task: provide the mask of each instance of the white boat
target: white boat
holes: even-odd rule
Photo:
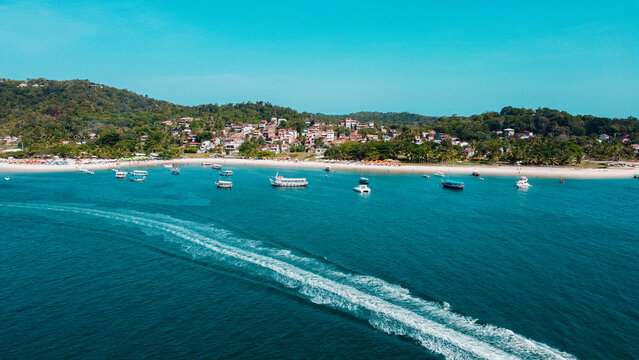
[[[11,179],[8,177],[4,177],[5,182],[6,181],[9,181]]]
[[[443,177],[447,176],[444,174],[446,173],[441,172],[437,172],[433,174],[436,176]]]
[[[128,172],[117,170],[115,170],[115,177],[119,179],[125,179],[127,177],[128,173]]]
[[[233,176],[233,171],[229,170],[225,170],[227,171],[221,171],[220,174],[222,176]]]
[[[523,176],[517,181],[516,186],[519,189],[528,189],[532,187],[532,185],[528,183],[528,181],[527,177]]]
[[[220,181],[216,182],[216,186],[219,188],[232,188],[232,182],[230,181],[226,181],[218,180]]]
[[[203,161],[202,166],[210,166],[213,164],[209,162],[204,162]]]
[[[88,174],[93,175],[94,173],[94,171],[93,170],[85,169],[80,169],[80,171],[81,171]]]
[[[130,180],[136,182],[143,182],[145,181],[148,174],[148,171],[142,170],[135,170],[131,173],[131,177]]]
[[[361,185],[354,187],[354,191],[361,193],[370,193],[371,191],[371,189],[366,185]]]
[[[179,175],[180,173],[180,168],[176,167],[174,167],[170,169],[171,173],[174,175]]]
[[[174,165],[172,164],[163,164],[163,167],[169,169],[174,167]]]
[[[217,164],[213,164],[212,167],[212,169],[216,169],[218,170],[222,168],[221,165]]]
[[[424,174],[423,177],[426,178],[430,178],[430,175],[426,174]]]
[[[285,178],[281,176],[279,176],[277,172],[276,175],[274,179],[269,179],[271,183],[272,186],[281,187],[304,187],[308,185],[308,182],[306,178]]]

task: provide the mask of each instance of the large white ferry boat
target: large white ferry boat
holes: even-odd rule
[[[269,179],[272,185],[272,186],[281,187],[304,187],[308,185],[308,182],[306,178],[285,178],[281,176],[277,173],[274,179]]]
[[[142,170],[135,170],[130,174],[131,176],[130,180],[136,182],[143,182],[145,181],[148,174],[148,171]]]

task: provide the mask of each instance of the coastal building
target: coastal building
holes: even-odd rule
[[[314,152],[316,158],[324,158],[325,153],[327,149],[325,148],[316,148]]]
[[[356,129],[359,122],[350,118],[346,118],[342,123],[342,126],[351,129]]]
[[[601,134],[599,135],[599,139],[600,141],[607,140],[611,137],[610,136],[604,133],[605,134]]]
[[[460,152],[468,158],[469,158],[475,155],[475,149],[472,147],[466,147],[465,149]]]

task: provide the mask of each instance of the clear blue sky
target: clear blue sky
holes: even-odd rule
[[[559,108],[573,113],[622,117],[639,116],[639,1],[406,1],[193,1],[108,2],[104,1],[0,1],[0,77],[19,79],[41,77],[56,79],[80,78],[123,88],[181,104],[222,103],[261,100],[309,112],[344,113],[359,111],[408,111],[431,115],[472,114],[507,106]]]

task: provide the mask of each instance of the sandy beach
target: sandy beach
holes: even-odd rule
[[[264,160],[229,158],[185,158],[166,161],[162,160],[128,161],[119,162],[115,160],[93,161],[78,163],[72,161],[64,165],[30,164],[12,163],[5,161],[0,161],[0,173],[79,171],[83,169],[101,170],[102,169],[159,166],[166,163],[181,164],[196,164],[209,163],[270,167],[279,169],[288,168],[322,169],[330,165],[333,170],[339,170],[392,173],[422,174],[433,174],[437,172],[442,172],[448,174],[469,174],[476,170],[483,176],[521,176],[545,178],[600,179],[609,179],[632,178],[635,173],[639,173],[639,168],[620,168],[592,169],[569,167],[549,167],[484,165],[486,166],[468,165],[399,165],[395,166],[366,164],[350,162],[306,161],[282,160]]]

